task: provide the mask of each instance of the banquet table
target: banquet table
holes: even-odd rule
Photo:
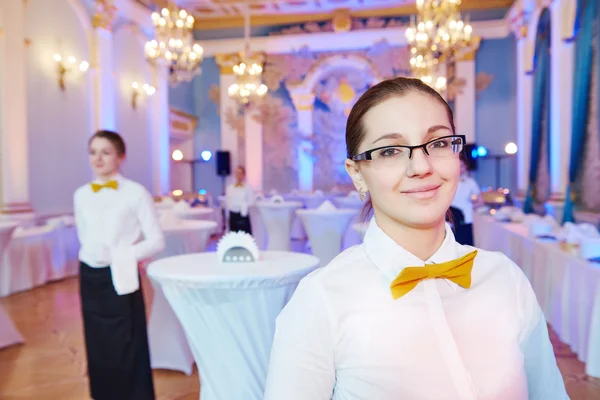
[[[0,349],[17,344],[23,343],[24,339],[13,323],[8,314],[0,304]],[[19,224],[15,222],[10,222],[0,221],[0,262],[3,258],[4,252],[10,241],[14,231]]]
[[[77,275],[79,268],[78,253],[80,247],[75,226],[48,225],[19,227],[12,233],[12,238],[0,260],[0,298],[14,293],[27,290],[54,281]]]
[[[291,232],[296,210],[303,207],[302,202],[289,201],[278,203],[270,201],[261,201],[256,204],[262,218],[267,231],[268,239],[267,249],[273,251],[289,251],[291,248]]]
[[[527,227],[523,224],[498,222],[488,215],[475,215],[474,220],[474,234],[476,246],[488,250],[499,251],[505,254],[521,267],[529,280],[547,320],[562,342],[568,344],[582,362],[586,363],[586,374],[595,377],[600,377],[600,264],[591,262],[562,249],[557,242],[540,239],[529,236]]]
[[[164,369],[181,371],[188,375],[192,374],[194,361],[186,335],[179,321],[168,303],[160,286],[151,280],[154,293],[148,324],[148,337],[152,369]],[[204,251],[210,234],[217,228],[217,223],[213,221],[193,220],[183,220],[175,224],[163,225],[162,227],[165,237],[166,246],[162,252],[153,258],[158,259],[185,254],[195,253]]]
[[[276,318],[291,297],[299,281],[318,266],[319,260],[312,255],[278,251],[261,252],[260,260],[250,263],[220,263],[215,252],[177,256],[154,261],[148,266],[148,275],[160,284],[165,295],[186,332],[199,372],[201,384],[200,399],[205,400],[262,400],[263,396]]]
[[[358,214],[359,210],[353,209],[338,209],[332,210],[304,209],[302,210],[297,210],[297,213],[303,223],[311,244],[311,248],[314,255],[319,258],[321,266],[325,266],[342,251],[342,239],[348,228],[352,219]]]

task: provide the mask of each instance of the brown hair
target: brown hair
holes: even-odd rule
[[[352,108],[347,120],[345,140],[346,138],[347,157],[350,158],[356,155],[365,135],[365,130],[363,120],[368,111],[379,104],[393,97],[402,97],[412,92],[429,96],[443,105],[447,113],[451,129],[453,134],[455,133],[455,127],[452,109],[439,93],[419,79],[403,77],[399,77],[383,81],[368,89],[358,100]],[[362,212],[363,219],[367,219],[373,208],[370,198],[368,198]]]
[[[121,136],[117,133],[112,131],[106,130],[99,130],[89,139],[88,146],[91,145],[92,141],[96,138],[102,138],[108,140],[112,145],[115,149],[118,155],[122,156],[126,155],[126,146],[124,141]]]

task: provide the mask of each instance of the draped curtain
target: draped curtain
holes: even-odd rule
[[[547,112],[550,102],[550,45],[551,41],[550,32],[550,10],[546,7],[542,12],[539,19],[536,36],[536,41],[534,57],[534,72],[532,130],[531,133],[531,151],[528,188],[523,210],[528,213],[534,212],[534,198],[545,199],[549,193],[539,194],[535,193],[537,184],[539,168],[543,150],[545,150],[545,165],[549,174],[550,159],[549,112]],[[549,184],[547,189],[549,192]]]
[[[584,141],[584,148],[580,163],[576,184],[574,189],[577,194],[575,204],[576,208],[580,207],[585,211],[600,212],[600,145],[599,112],[599,93],[598,93],[600,74],[599,69],[600,59],[599,44],[598,21],[594,22],[594,32],[592,46],[592,66],[591,70],[588,121]]]
[[[572,131],[569,170],[569,182],[566,193],[563,222],[574,222],[575,184],[581,163],[589,117],[591,85],[592,55],[593,57],[592,45],[594,30],[594,20],[598,21],[600,9],[597,0],[579,0],[575,28],[575,61],[573,89],[572,120]]]

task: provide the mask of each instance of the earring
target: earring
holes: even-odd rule
[[[365,188],[360,188],[359,191],[359,197],[361,201],[365,201],[366,197],[366,193],[364,189]]]

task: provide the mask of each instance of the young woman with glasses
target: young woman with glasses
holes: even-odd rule
[[[389,400],[408,399],[431,400],[451,399],[488,400],[568,400],[562,377],[557,367],[545,320],[529,282],[519,267],[504,255],[458,244],[445,220],[460,178],[459,154],[466,138],[456,134],[451,109],[439,94],[417,79],[398,78],[382,82],[365,92],[354,106],[348,118],[346,133],[347,154],[346,168],[358,192],[369,194],[374,213],[362,244],[346,250],[327,265],[302,280],[287,306],[278,317],[265,393],[265,400]]]

